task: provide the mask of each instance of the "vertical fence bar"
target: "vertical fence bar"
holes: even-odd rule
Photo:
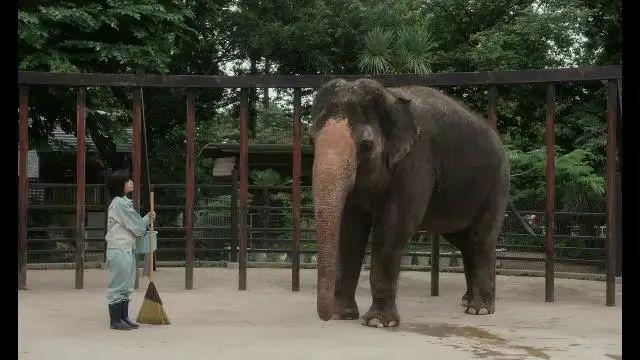
[[[497,103],[498,95],[497,86],[493,85],[489,87],[488,94],[488,119],[491,126],[497,133]],[[494,294],[495,292],[496,275],[495,266],[495,260],[493,266],[494,288]]]
[[[607,157],[607,187],[606,191],[607,203],[607,253],[606,276],[606,306],[615,306],[615,265],[617,224],[616,219],[616,168],[617,162],[616,127],[617,105],[617,85],[613,79],[608,82],[608,97],[607,106],[608,110],[607,123],[607,145],[606,149]]]
[[[18,197],[19,220],[18,231],[18,262],[19,266],[18,283],[19,290],[26,290],[27,246],[28,197],[28,175],[27,164],[28,158],[27,154],[29,145],[28,142],[28,121],[29,117],[28,100],[28,92],[29,88],[25,85],[19,85],[19,161],[18,174],[19,172]]]
[[[555,246],[555,136],[554,127],[555,105],[555,84],[548,84],[546,90],[546,121],[545,125],[546,131],[546,216],[547,229],[546,231],[545,284],[545,302],[554,302],[554,268]]]
[[[622,245],[623,241],[622,232],[622,204],[621,181],[621,164],[623,163],[624,155],[622,146],[622,126],[623,120],[622,91],[622,79],[616,79],[617,86],[618,102],[619,106],[618,108],[619,116],[616,121],[616,145],[617,155],[616,178],[616,223],[616,256],[615,277],[622,277]]]
[[[109,167],[107,167],[104,172],[104,181],[105,185],[103,189],[103,206],[104,220],[103,224],[104,230],[104,236],[106,236],[108,227],[108,209],[110,204],[109,199],[110,196],[107,184],[112,173],[112,169]],[[103,262],[106,263],[106,258],[107,246],[105,241],[103,251]],[[137,258],[136,261],[136,267],[137,265]]]
[[[230,212],[231,219],[230,220],[230,262],[238,262],[238,253],[237,249],[238,245],[238,171],[234,168],[232,171],[231,205]]]
[[[239,290],[246,290],[247,284],[247,218],[248,181],[248,88],[241,88],[240,121],[240,188],[239,199],[240,201],[239,222]]]
[[[85,119],[86,111],[86,88],[81,87],[77,89],[77,125],[76,129],[77,143],[76,182],[76,224],[75,261],[76,265],[75,280],[75,289],[83,289],[84,271],[85,226],[85,207],[86,153],[86,123]]]
[[[195,197],[195,102],[194,95],[191,91],[187,96],[187,113],[186,136],[187,143],[186,178],[186,210],[185,223],[186,227],[185,270],[185,289],[193,289],[193,269],[194,243],[193,220]]]
[[[136,210],[140,211],[140,198],[141,176],[141,159],[142,151],[141,130],[142,90],[141,88],[136,88],[133,92],[132,126],[133,130],[132,139],[132,172],[131,176],[134,183],[133,199],[133,203]],[[136,272],[134,288],[139,289],[139,269],[136,262]],[[145,256],[153,256],[153,254],[149,254]]]
[[[300,192],[301,168],[301,88],[294,88],[294,111],[293,134],[293,171],[292,194],[292,213],[293,217],[292,250],[292,291],[299,291],[300,287],[300,247],[301,233],[300,229],[301,213],[301,196]]]
[[[489,87],[488,94],[488,118],[489,122],[494,130],[498,129],[497,128],[497,103],[498,93],[496,85]]]
[[[431,292],[431,296],[439,296],[439,285],[440,257],[440,253],[439,234],[431,234]]]

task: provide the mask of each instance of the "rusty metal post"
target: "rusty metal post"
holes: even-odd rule
[[[292,257],[292,291],[299,291],[300,287],[300,249],[301,231],[300,227],[301,217],[301,189],[300,185],[301,175],[301,88],[294,88],[294,111],[293,134],[293,171],[292,194]]]
[[[27,246],[27,232],[28,210],[28,174],[27,165],[28,157],[27,155],[29,146],[28,141],[28,121],[29,117],[28,100],[28,92],[29,88],[25,85],[19,85],[19,164],[18,171],[19,175],[18,194],[19,223],[18,236],[18,263],[19,267],[18,282],[18,289],[26,291]]]
[[[107,184],[112,174],[112,169],[109,167],[107,167],[104,172],[104,181],[105,185],[103,189],[103,203],[104,221],[103,225],[104,229],[104,236],[106,236],[108,227],[108,209],[110,204],[108,200],[110,196]],[[106,263],[106,258],[107,246],[105,241],[103,251],[103,263]],[[136,268],[137,266],[137,258],[136,261]]]
[[[240,121],[240,188],[239,201],[240,199],[239,220],[239,290],[246,290],[247,286],[247,210],[248,188],[248,88],[241,88]]]
[[[615,216],[616,214],[616,179],[617,151],[616,136],[617,96],[617,85],[613,79],[608,82],[608,94],[607,109],[608,113],[607,120],[607,145],[606,149],[607,157],[607,187],[606,191],[607,203],[607,252],[606,275],[606,306],[615,306],[615,265],[617,224]]]
[[[75,263],[76,267],[75,278],[75,289],[83,289],[84,271],[85,226],[85,200],[86,146],[86,123],[85,119],[86,113],[86,88],[81,87],[77,89],[77,125],[76,129],[77,143],[76,182],[76,222]]]
[[[187,96],[187,113],[186,136],[187,149],[186,174],[186,201],[185,224],[186,228],[185,269],[185,289],[193,289],[193,269],[194,243],[193,220],[195,196],[195,102],[193,93],[190,92]]]
[[[133,132],[132,137],[132,179],[134,183],[134,189],[132,198],[135,209],[139,211],[140,209],[140,198],[141,176],[142,140],[141,127],[142,95],[142,88],[135,88],[133,94],[133,100],[132,123]],[[139,268],[136,261],[136,274],[134,288],[139,289]],[[154,254],[149,254],[146,256],[151,256]]]
[[[232,171],[231,203],[230,214],[231,218],[230,231],[230,262],[238,262],[238,253],[237,249],[238,245],[238,171],[234,168]]]
[[[546,91],[546,121],[545,125],[546,131],[546,220],[547,227],[546,229],[545,264],[545,302],[554,302],[554,281],[555,233],[555,134],[554,127],[555,105],[555,84],[548,84]]]
[[[497,87],[494,85],[489,87],[488,94],[488,118],[489,122],[494,130],[497,130],[497,104],[498,94]]]
[[[440,252],[439,235],[437,234],[431,234],[431,296],[439,296],[439,285],[440,257],[439,250]]]

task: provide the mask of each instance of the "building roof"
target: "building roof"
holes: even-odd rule
[[[248,154],[249,169],[252,170],[272,168],[283,173],[292,173],[293,155],[292,157],[293,145],[267,144],[250,144]],[[209,144],[204,147],[200,156],[203,158],[212,158],[214,163],[213,170],[214,177],[227,177],[232,175],[232,170],[237,167],[237,163],[240,151],[240,144]],[[311,176],[311,172],[313,161],[313,146],[307,145],[302,145],[302,176],[305,177]]]
[[[77,137],[73,134],[67,133],[59,127],[56,127],[52,133],[51,146],[49,149],[38,150],[44,152],[69,151],[76,151]],[[132,143],[133,131],[130,127],[125,129],[126,134],[126,138],[124,142],[116,142],[116,152],[123,153],[130,153],[132,148]],[[90,135],[86,135],[87,152],[96,152],[98,151]]]

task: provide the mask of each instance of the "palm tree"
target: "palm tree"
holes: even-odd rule
[[[358,58],[358,63],[361,71],[374,74],[389,74],[406,73],[423,74],[431,72],[431,63],[435,44],[426,30],[422,26],[409,27],[405,26],[396,31],[387,29],[375,28],[365,35],[362,49]]]

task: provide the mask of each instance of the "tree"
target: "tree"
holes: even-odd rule
[[[362,51],[358,60],[361,71],[377,74],[386,73],[410,73],[423,74],[431,72],[431,64],[434,55],[432,51],[435,45],[429,34],[423,27],[417,26],[410,27],[405,26],[397,30],[376,28],[366,34]]]
[[[104,0],[90,3],[74,0],[61,2],[40,1],[22,2],[18,8],[19,31],[18,41],[19,69],[24,70],[71,72],[132,73],[137,72],[168,73],[176,42],[186,36],[193,36],[195,31],[186,24],[193,14],[179,0],[164,0],[160,1]],[[131,97],[124,88],[89,88],[87,96],[87,128],[104,160],[116,167],[123,167],[123,159],[115,156],[114,135],[119,134],[130,119],[122,109],[131,109]],[[46,146],[47,139],[57,123],[64,131],[71,132],[75,129],[74,113],[75,95],[69,89],[33,87],[30,93],[30,108],[32,123],[30,134],[35,146]]]

